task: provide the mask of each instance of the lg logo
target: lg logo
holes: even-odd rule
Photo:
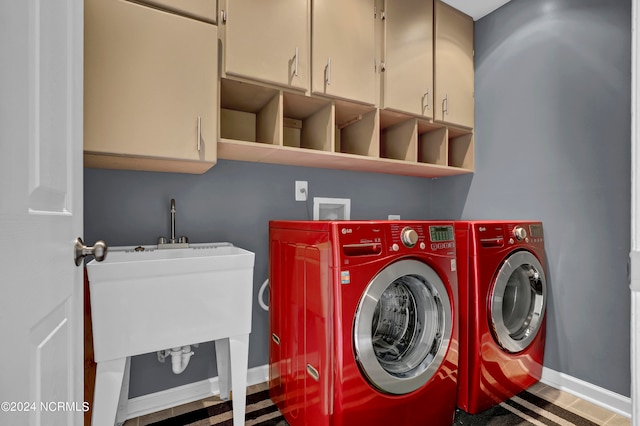
[[[350,228],[342,228],[342,234],[348,234],[352,233],[352,229]]]

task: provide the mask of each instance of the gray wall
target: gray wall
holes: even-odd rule
[[[627,0],[515,0],[475,23],[476,168],[474,176],[439,180],[434,187],[434,197],[445,201],[437,206],[434,216],[488,219],[531,218],[544,221],[550,278],[545,366],[626,396],[630,396],[630,298],[627,273],[627,261],[630,245],[630,138],[631,2]]]
[[[309,180],[310,196],[351,197],[353,219],[384,219],[389,214],[400,214],[405,219],[542,219],[545,227],[549,272],[548,335],[545,366],[629,397],[630,393],[630,310],[627,270],[630,224],[630,0],[514,0],[476,23],[476,174],[432,180],[378,174],[222,161],[203,176],[86,169],[85,174],[85,242],[103,238],[111,245],[151,244],[169,232],[168,199],[176,197],[178,212],[177,234],[189,236],[192,242],[228,241],[255,252],[253,331],[250,340],[250,367],[264,365],[268,358],[268,316],[256,303],[257,290],[268,275],[268,219],[307,219],[308,206],[292,200],[294,180]],[[154,353],[133,358],[130,396],[133,397],[216,376],[212,344],[201,345],[184,374],[173,375],[168,364],[158,364]]]
[[[386,219],[388,214],[399,214],[404,219],[430,219],[430,198],[432,179],[379,174],[273,165],[221,160],[204,175],[197,175],[85,169],[85,241],[104,239],[110,246],[148,244],[155,244],[158,237],[169,235],[169,200],[175,197],[177,206],[177,235],[186,235],[192,243],[226,241],[255,253],[253,317],[250,344],[249,367],[268,364],[268,313],[260,308],[257,301],[258,290],[268,275],[268,220],[273,219],[305,220],[312,211],[312,197],[351,198],[351,219]],[[132,358],[130,398],[217,376],[213,343],[207,343],[199,347],[185,372],[180,375],[173,375],[170,363],[159,364],[154,353]],[[311,204],[294,201],[294,180],[308,180]]]

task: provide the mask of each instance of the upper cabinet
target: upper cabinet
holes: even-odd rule
[[[437,0],[85,0],[84,160],[87,167],[203,173],[219,158],[434,177],[474,172],[474,86],[473,19]]]
[[[435,52],[434,57],[435,69],[435,112],[434,119],[443,122],[472,128],[474,124],[474,74],[473,51],[473,30],[474,26],[473,19],[439,0],[435,0]]]
[[[217,27],[209,23],[124,0],[85,0],[84,146],[86,167],[95,167],[202,173],[215,164],[217,156],[218,88]]]
[[[310,0],[227,0],[221,2],[220,23],[223,29],[225,42],[224,53],[224,70],[227,76],[239,76],[305,91],[309,91],[310,71]]]
[[[146,4],[153,7],[166,10],[171,12],[207,22],[216,23],[217,7],[216,0],[138,0],[139,3]]]
[[[381,99],[381,107],[413,114],[433,119],[434,103],[433,74],[433,0],[386,0],[383,11],[384,39],[382,80],[383,78],[383,93]]]
[[[314,0],[312,10],[312,25],[313,29],[312,46],[312,92],[372,105],[376,104],[376,95],[377,63],[375,45],[375,11],[374,0]]]

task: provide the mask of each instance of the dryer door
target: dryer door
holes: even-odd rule
[[[541,327],[546,305],[546,280],[543,267],[535,256],[527,251],[519,251],[512,254],[504,261],[499,270],[493,285],[489,299],[492,330],[495,339],[500,346],[507,351],[513,353],[519,352],[527,348],[534,339]]]
[[[354,338],[356,357],[360,367],[372,385],[384,392],[392,394],[405,394],[421,388],[436,373],[444,358],[448,349],[452,331],[452,315],[449,294],[442,280],[434,270],[424,263],[414,260],[401,260],[386,267],[370,281],[360,300],[355,317]]]

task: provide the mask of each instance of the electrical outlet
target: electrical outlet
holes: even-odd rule
[[[308,182],[306,181],[295,181],[295,200],[298,201],[306,201],[308,197]]]

